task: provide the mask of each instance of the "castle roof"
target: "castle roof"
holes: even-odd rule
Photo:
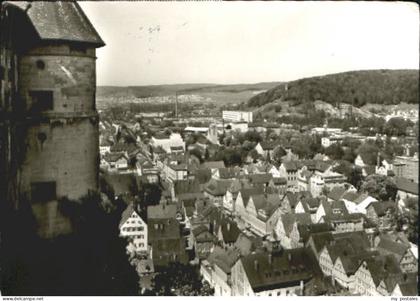
[[[79,5],[76,1],[8,1],[8,4],[12,5],[20,9],[25,11],[29,19],[41,40],[56,40],[81,43],[90,44],[96,47],[103,47],[105,44]],[[30,3],[29,10],[27,8]]]

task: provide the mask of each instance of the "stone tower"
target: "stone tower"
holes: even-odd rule
[[[99,147],[98,116],[95,104],[96,80],[96,48],[105,45],[79,6],[76,2],[35,2],[11,2],[7,4],[9,18],[13,17],[15,26],[8,29],[15,35],[14,50],[17,55],[17,92],[14,98],[16,114],[10,120],[15,124],[20,146],[19,156],[16,160],[16,177],[15,182],[18,200],[29,200],[39,227],[38,232],[43,237],[48,238],[71,231],[70,223],[60,212],[58,204],[64,198],[76,201],[90,192],[98,190]]]

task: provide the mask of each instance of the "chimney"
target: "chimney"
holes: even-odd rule
[[[302,279],[300,282],[300,286],[301,296],[305,295],[304,294],[304,283]]]
[[[254,260],[254,266],[255,270],[258,270],[259,264],[258,266],[258,261],[256,260]]]

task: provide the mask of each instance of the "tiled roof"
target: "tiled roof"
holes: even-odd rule
[[[166,218],[160,219],[152,218],[154,219],[148,218],[148,237],[149,241],[153,241],[169,239],[180,239],[181,237],[180,228],[180,224],[176,219],[172,218]]]
[[[240,172],[240,168],[234,167],[226,168],[222,167],[224,168],[219,168],[218,171],[220,179],[231,179],[236,177],[239,176]]]
[[[378,244],[377,247],[378,250],[386,254],[392,254],[396,257],[398,261],[401,260],[401,259],[410,248],[406,245],[405,244],[394,241],[384,238],[382,238]]]
[[[390,255],[383,256],[377,256],[371,257],[363,261],[367,263],[367,268],[372,276],[375,286],[378,286],[381,280],[383,280],[393,274],[401,274],[401,270],[397,261],[394,256]]]
[[[324,223],[320,223],[314,224],[308,223],[306,224],[300,224],[298,225],[298,229],[301,240],[305,243],[309,238],[311,234],[315,233],[319,233],[324,232],[331,231],[334,229],[328,224]]]
[[[287,214],[282,214],[280,217],[280,222],[284,223],[283,224],[283,227],[287,236],[289,236],[295,222],[297,222],[297,224],[307,225],[312,223],[310,214],[308,213],[285,213]]]
[[[153,219],[161,219],[176,218],[176,214],[178,210],[177,205],[175,204],[160,204],[158,205],[152,206],[148,206],[147,209],[147,214],[148,220]]]
[[[245,188],[240,190],[239,192],[241,195],[243,202],[244,206],[246,207],[248,203],[249,199],[252,195],[257,195],[262,193],[263,191],[264,190],[260,187],[255,187],[251,188]]]
[[[254,251],[258,249],[261,249],[263,244],[262,240],[263,239],[259,237],[249,236],[241,232],[238,238],[235,243],[235,247],[238,249],[242,256],[243,255],[247,255]]]
[[[284,166],[286,170],[286,171],[290,172],[288,171],[297,171],[300,167],[296,161],[287,161],[289,162],[284,162],[282,163]]]
[[[176,196],[181,194],[190,193],[197,193],[201,192],[198,180],[193,179],[195,180],[185,179],[187,180],[177,180],[173,181],[174,188],[174,192]]]
[[[345,194],[346,190],[344,187],[338,186],[339,187],[334,187],[327,195],[327,197],[333,200],[335,200],[337,201],[341,199],[344,194]]]
[[[206,192],[214,196],[221,196],[225,195],[232,181],[233,180],[222,180],[210,179],[210,181],[206,184],[205,189]]]
[[[122,213],[120,222],[119,227],[121,227],[131,216],[135,211],[137,215],[139,215],[137,211],[136,212],[133,203],[130,203],[127,207]]]
[[[272,178],[272,174],[268,173],[262,173],[260,174],[251,174],[248,176],[252,184],[265,184],[269,183]]]
[[[125,155],[122,153],[108,153],[103,156],[105,157],[103,157],[105,161],[110,162],[115,162],[119,160],[120,158],[124,158],[126,159]]]
[[[299,285],[300,281],[304,281],[305,282],[311,279],[315,263],[310,260],[311,257],[307,255],[305,249],[291,249],[289,250],[284,250],[278,253],[260,252],[246,256],[241,259],[243,266],[249,282],[254,292],[258,292],[268,290]]]
[[[222,234],[224,242],[227,243],[235,243],[239,236],[241,232],[235,222],[227,221],[226,222],[222,222],[222,223],[219,228]]]
[[[352,254],[347,251],[346,253],[342,252],[339,256],[340,259],[344,269],[348,277],[349,276],[354,275],[360,265],[362,261],[367,259],[378,255],[378,252],[374,251],[364,251],[354,254]]]
[[[294,209],[300,200],[307,199],[312,199],[312,194],[308,191],[300,191],[298,192],[288,192],[287,191],[286,196],[292,209]]]
[[[225,168],[225,166],[224,161],[209,161],[202,163],[202,165],[205,168],[214,169]]]
[[[408,179],[399,177],[396,177],[395,179],[398,190],[399,190],[410,193],[418,196],[419,184],[412,181]]]
[[[331,215],[335,214],[334,211],[339,211],[343,214],[348,214],[348,211],[345,205],[344,201],[334,201],[330,202],[323,200],[322,199],[321,203],[324,208],[326,215]]]
[[[252,195],[251,197],[253,201],[255,207],[258,213],[257,217],[262,220],[264,221],[268,219],[281,204],[281,200],[278,194],[258,194],[256,195]],[[261,210],[265,213],[265,216],[260,216],[258,211]]]
[[[395,212],[397,211],[397,206],[395,202],[391,201],[386,201],[384,202],[376,202],[370,203],[368,207],[366,208],[372,207],[377,215],[379,217],[384,216],[388,210],[392,210],[390,211]]]
[[[351,191],[345,193],[343,193],[345,194],[341,196],[341,198],[348,201],[353,202],[360,196],[358,193]]]
[[[283,177],[272,177],[271,181],[272,181],[274,185],[283,185],[287,184],[287,179]]]
[[[25,11],[29,18],[41,40],[56,40],[90,44],[96,47],[101,47],[105,45],[104,43],[76,1],[51,1],[8,1],[8,3]],[[30,2],[30,8],[26,10],[27,6]]]
[[[235,263],[236,263],[239,258],[240,254],[237,250],[225,250],[218,246],[216,246],[207,259],[209,263],[217,266],[221,269],[227,274],[231,274],[231,269]]]

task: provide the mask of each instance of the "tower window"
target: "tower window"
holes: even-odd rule
[[[87,52],[87,48],[85,46],[77,45],[70,45],[70,52],[80,52],[85,53]]]
[[[29,91],[29,96],[31,97],[32,103],[32,111],[35,112],[41,112],[51,110],[53,109],[53,91]]]
[[[45,68],[45,64],[43,60],[37,60],[36,63],[36,67],[41,70],[44,70]]]
[[[57,199],[56,198],[56,182],[35,182],[31,183],[31,200],[34,202],[46,202]]]

